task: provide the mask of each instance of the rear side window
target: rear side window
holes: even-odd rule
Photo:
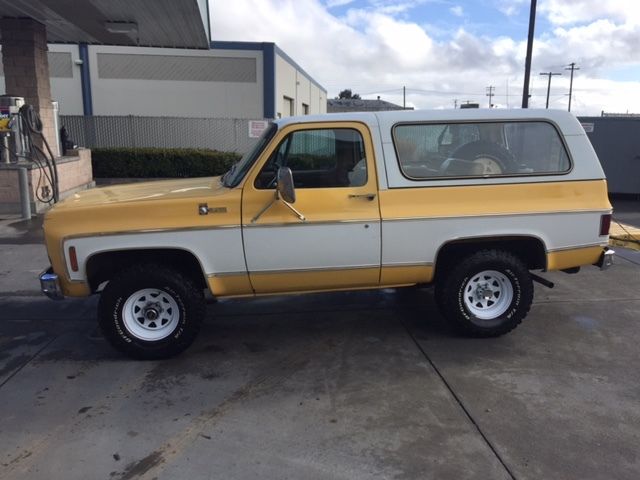
[[[565,147],[555,127],[549,123],[537,121],[530,122],[504,122],[421,124],[402,124],[394,126],[393,135],[394,143],[400,167],[404,175],[411,179],[426,179],[446,177],[470,177],[511,176],[539,174],[558,174],[568,172],[571,166]]]

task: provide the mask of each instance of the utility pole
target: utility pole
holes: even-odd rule
[[[544,76],[544,75],[548,76],[548,84],[546,102],[546,109],[550,108],[549,107],[550,88],[552,75],[553,76],[557,76],[562,75],[561,73],[547,72],[542,72],[539,74]]]
[[[509,80],[507,77],[506,84],[506,98],[507,108],[510,108],[509,101]]]
[[[407,87],[403,86],[403,109],[406,109],[406,88]]]
[[[573,78],[574,74],[574,70],[579,70],[580,68],[576,66],[575,62],[571,62],[565,69],[565,70],[569,70],[571,71],[570,80],[570,87],[569,98],[568,109],[569,113],[571,111],[572,93]]]
[[[525,64],[525,70],[522,101],[522,108],[528,108],[529,100],[529,86],[531,63],[534,34],[535,27],[536,5],[536,0],[531,0],[528,37],[527,50]]]
[[[493,86],[490,86],[486,87],[487,94],[485,95],[489,97],[489,108],[493,108],[492,99],[492,98],[494,95],[493,91],[494,93],[495,87]]]

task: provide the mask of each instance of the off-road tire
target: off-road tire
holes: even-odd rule
[[[495,337],[508,333],[521,323],[529,311],[533,300],[533,283],[529,272],[524,263],[516,256],[511,253],[501,250],[482,250],[464,258],[457,264],[449,263],[450,270],[442,273],[436,284],[435,292],[437,303],[441,312],[457,331],[463,335],[475,337]],[[467,290],[481,272],[498,272],[510,285],[512,289],[512,297],[505,311],[493,318],[485,319],[478,318],[471,310],[469,304],[470,294]]]
[[[145,360],[169,358],[182,352],[194,341],[205,315],[205,302],[202,289],[198,288],[192,279],[173,269],[154,264],[141,264],[122,271],[109,281],[101,295],[98,306],[98,322],[104,336],[114,348],[131,357]],[[175,325],[168,334],[162,338],[151,340],[142,339],[134,333],[133,329],[127,327],[127,323],[123,318],[123,312],[128,300],[138,293],[146,290],[160,291],[177,308],[177,312],[171,312],[176,318],[170,323]]]

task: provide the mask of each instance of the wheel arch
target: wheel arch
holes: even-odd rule
[[[95,293],[104,282],[108,282],[117,273],[134,264],[149,263],[161,264],[177,270],[193,279],[198,287],[208,288],[205,271],[200,261],[195,253],[187,249],[176,247],[169,248],[127,248],[95,252],[88,256],[85,262],[86,277],[92,293]]]
[[[547,266],[547,251],[545,243],[541,238],[534,235],[492,235],[460,238],[443,243],[437,250],[434,265],[434,278],[436,279],[447,269],[447,265],[456,260],[480,250],[493,249],[508,251],[521,259],[529,270],[545,270]]]

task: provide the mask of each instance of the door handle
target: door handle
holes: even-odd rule
[[[375,199],[376,195],[377,194],[370,193],[368,194],[351,194],[350,193],[349,198],[355,198],[353,199],[361,198],[368,199],[366,200],[372,201]]]

